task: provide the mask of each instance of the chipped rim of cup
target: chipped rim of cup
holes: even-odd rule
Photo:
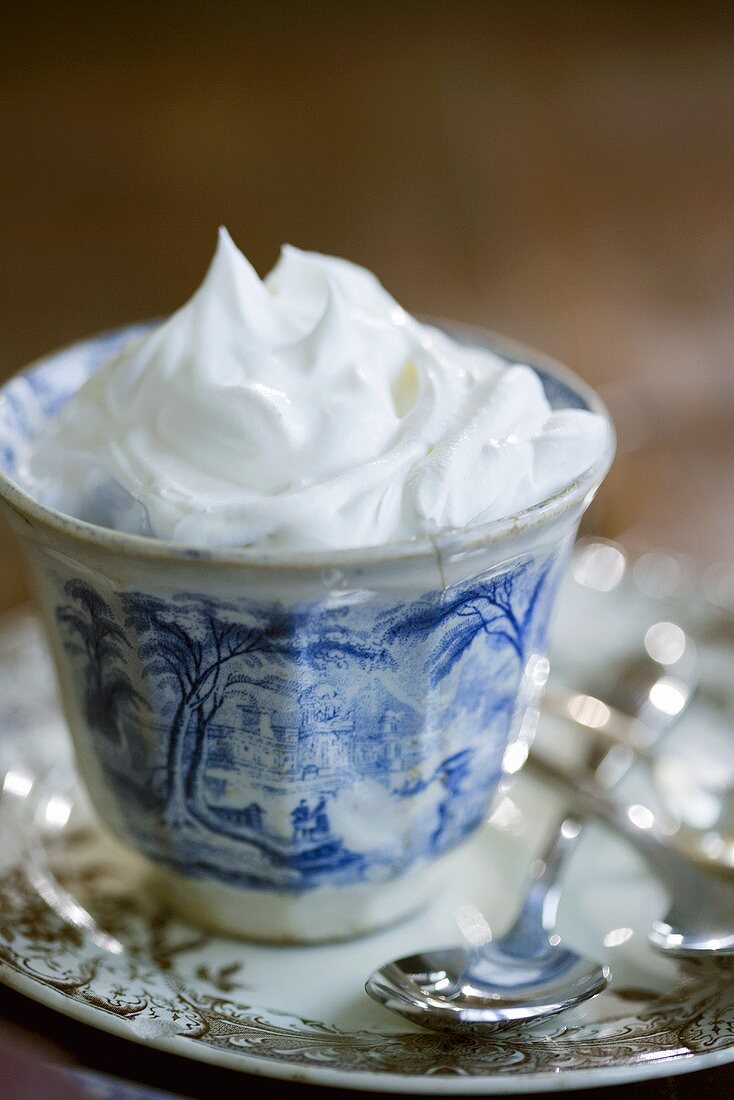
[[[482,327],[435,318],[419,318],[498,353],[502,357],[537,368],[564,384],[582,399],[587,409],[604,417],[607,427],[608,444],[604,452],[581,474],[553,494],[517,513],[481,524],[440,530],[430,535],[361,547],[343,548],[268,550],[244,547],[201,547],[118,531],[81,520],[43,504],[0,469],[0,499],[28,525],[41,527],[97,548],[124,553],[147,560],[189,562],[201,561],[225,566],[272,569],[322,569],[330,567],[354,568],[482,549],[505,538],[555,520],[580,504],[588,505],[613,462],[617,438],[609,411],[598,393],[566,366],[541,352]],[[7,384],[60,354],[94,342],[108,335],[107,331],[60,348],[28,364],[0,386],[0,398]]]

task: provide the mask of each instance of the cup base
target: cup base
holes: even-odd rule
[[[207,880],[189,878],[168,869],[155,868],[151,885],[164,903],[187,921],[219,933],[250,940],[286,945],[319,943],[348,939],[367,934],[411,916],[430,902],[446,882],[458,849],[436,860],[385,883],[362,883],[345,887],[325,886],[301,894],[245,889]]]

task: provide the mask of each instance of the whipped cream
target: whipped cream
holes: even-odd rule
[[[216,253],[202,286],[180,310],[107,361],[79,390],[39,439],[28,466],[36,497],[64,512],[104,526],[196,546],[246,546],[289,549],[365,547],[506,517],[546,498],[589,468],[608,446],[607,425],[601,416],[582,410],[551,411],[538,375],[528,366],[507,363],[484,348],[466,346],[407,315],[370,272],[344,260],[284,247],[274,270],[263,281],[222,229]]]

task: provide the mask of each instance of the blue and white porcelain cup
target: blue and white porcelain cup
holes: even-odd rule
[[[50,510],[23,490],[20,470],[37,434],[101,362],[139,330],[129,328],[76,344],[33,365],[0,390],[0,496],[31,562],[81,776],[102,823],[149,860],[160,891],[191,920],[249,937],[286,942],[317,941],[360,934],[407,915],[431,898],[459,845],[483,823],[508,774],[518,769],[527,753],[547,664],[544,659],[549,613],[578,524],[610,464],[614,444],[584,475],[544,502],[508,519],[430,539],[354,550],[264,553],[243,549],[199,550],[96,527]],[[511,361],[530,362],[539,371],[551,404],[606,412],[596,395],[565,369],[476,330],[453,330],[454,335],[490,346]]]

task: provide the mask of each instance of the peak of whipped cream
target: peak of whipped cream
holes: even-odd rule
[[[300,549],[365,547],[504,518],[546,498],[588,469],[608,446],[607,425],[601,416],[580,410],[551,411],[537,374],[527,365],[511,365],[485,349],[466,346],[407,315],[369,271],[349,262],[285,246],[274,269],[263,281],[222,228],[213,261],[201,286],[182,308],[102,365],[39,438],[29,464],[30,487],[38,498],[64,512],[103,526],[191,545]]]

